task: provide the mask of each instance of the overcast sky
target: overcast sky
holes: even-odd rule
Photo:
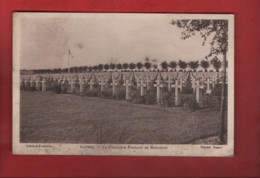
[[[68,67],[68,49],[70,49],[72,56],[70,62],[70,66],[92,65],[109,63],[138,62],[144,62],[146,57],[157,60],[157,64],[163,61],[177,60],[181,59],[186,61],[203,59],[209,52],[210,48],[208,43],[202,47],[202,40],[198,35],[186,40],[181,40],[181,30],[169,23],[176,17],[169,14],[102,14],[98,13],[80,14],[72,16],[67,14],[63,17],[61,13],[58,15],[39,15],[35,14],[22,17],[20,23],[20,33],[21,37],[20,44],[20,53],[21,69],[61,68]]]

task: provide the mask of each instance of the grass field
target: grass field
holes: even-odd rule
[[[183,107],[164,107],[156,105],[141,105],[133,104],[123,100],[121,101],[96,97],[83,97],[78,95],[66,94],[57,94],[50,92],[39,92],[21,91],[20,137],[20,141],[24,143],[30,142],[34,143],[123,143],[140,144],[144,143],[149,144],[179,144],[190,143],[197,139],[218,134],[217,133],[219,122],[219,112],[215,109],[209,108],[201,109],[191,113],[186,112]]]

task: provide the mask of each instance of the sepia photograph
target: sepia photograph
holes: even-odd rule
[[[13,17],[13,154],[20,154],[89,155],[145,155],[164,156],[233,156],[234,150],[234,15],[228,14],[185,14],[163,13],[73,13],[35,12],[14,12]]]

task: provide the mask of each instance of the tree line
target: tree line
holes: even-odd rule
[[[134,63],[120,63],[100,64],[92,66],[76,66],[68,68],[43,69],[31,70],[22,70],[21,73],[31,72],[34,73],[66,73],[70,72],[71,73],[92,72],[113,70],[126,71],[131,70],[131,71],[135,70],[139,71],[144,69],[152,71],[160,71],[157,64],[152,64],[149,60],[149,58],[146,58],[144,63],[140,62]],[[216,56],[210,61],[206,60],[185,62],[186,61],[181,60],[177,61],[172,61],[168,62],[164,61],[160,63],[161,71],[176,71],[177,67],[179,67],[181,72],[182,71],[186,71],[188,67],[194,71],[195,71],[199,68],[197,67],[202,67],[205,71],[212,65],[214,69],[218,72],[222,65],[222,63]]]

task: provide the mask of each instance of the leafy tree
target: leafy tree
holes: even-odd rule
[[[202,46],[203,44],[204,46],[207,39],[211,35],[212,39],[210,43],[211,47],[208,57],[215,55],[222,54],[223,56],[223,61],[222,65],[223,69],[223,73],[224,75],[222,79],[221,101],[220,114],[220,125],[218,135],[219,139],[223,144],[224,142],[225,108],[226,95],[225,97],[226,89],[226,62],[227,62],[226,58],[226,54],[228,50],[228,20],[195,20],[197,19],[191,20],[184,19],[180,20],[173,20],[171,23],[182,29],[183,29],[182,36],[183,40],[187,39],[196,34],[199,34],[203,40]]]
[[[143,66],[148,70],[152,67],[152,63],[151,65],[149,57],[146,57],[145,60],[145,62]]]
[[[129,66],[128,63],[123,63],[123,69],[126,69],[124,70],[128,69]]]
[[[216,57],[218,56],[215,56],[211,61],[211,63],[217,72],[219,72],[219,68],[220,69],[222,65],[221,61]]]
[[[178,65],[180,68],[185,70],[187,67],[187,62],[180,60],[179,59]]]
[[[130,69],[132,70],[136,68],[136,64],[132,63],[130,63],[129,66]]]
[[[173,61],[172,60],[169,64],[169,67],[176,70],[177,64],[177,62]]]
[[[99,64],[98,66],[98,70],[102,71],[104,67],[104,65],[103,64]]]
[[[153,68],[156,70],[158,67],[158,65],[154,64],[153,63]]]
[[[104,66],[105,70],[107,70],[111,67],[110,66],[109,64],[105,64]]]
[[[78,71],[78,67],[76,65],[74,68],[74,73],[77,73]]]
[[[80,65],[79,70],[80,73],[83,72],[84,68],[85,67],[81,66]]]
[[[84,72],[87,72],[88,66],[84,66],[83,69],[84,67]]]
[[[147,60],[144,64],[144,67],[148,70],[151,68],[152,64],[148,61]]]
[[[113,63],[110,64],[110,69],[114,70],[116,67],[117,66]]]
[[[204,68],[204,69],[206,72],[209,67],[209,62],[205,60],[202,60],[200,63],[201,67]]]
[[[160,62],[162,63],[160,64],[162,69],[165,70],[167,70],[168,64],[166,61],[162,61],[164,62]]]
[[[90,73],[93,69],[93,68],[91,65],[88,69]]]
[[[124,67],[121,66],[123,65],[119,63],[119,64],[116,65],[116,67],[119,71],[120,70]]]
[[[143,65],[141,62],[138,62],[136,65],[138,69],[142,69]]]
[[[93,66],[93,70],[96,71],[98,70],[98,66],[94,65],[96,66]]]
[[[77,73],[77,67],[73,67],[74,73]]]
[[[190,61],[188,64],[190,68],[194,70],[195,72],[196,70],[199,66],[199,61]]]

